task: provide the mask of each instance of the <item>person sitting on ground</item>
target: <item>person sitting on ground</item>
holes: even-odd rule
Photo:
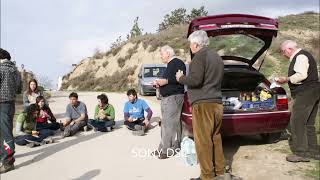
[[[54,134],[54,131],[48,129],[44,129],[37,131],[36,128],[36,120],[39,116],[40,111],[39,107],[35,104],[31,104],[28,108],[26,112],[21,113],[18,117],[16,121],[16,134],[15,141],[17,145],[22,145],[20,146],[26,145],[30,147],[34,147],[36,145],[41,145],[47,143],[51,143],[53,142],[52,138],[47,139],[45,139]]]
[[[37,80],[33,79],[31,79],[28,83],[28,89],[24,92],[23,97],[23,101],[24,111],[26,112],[27,109],[30,104],[32,104],[36,103],[36,98],[39,96],[43,96],[43,92],[39,90],[38,85],[38,84]]]
[[[90,119],[88,123],[90,125],[94,127],[95,131],[99,131],[104,132],[111,131],[112,128],[115,124],[115,112],[114,107],[110,104],[109,104],[107,95],[103,94],[97,96],[98,102],[99,103],[95,108],[94,119]]]
[[[36,103],[38,106],[40,110],[40,112],[39,116],[36,120],[37,123],[36,127],[37,131],[44,129],[56,130],[60,129],[60,124],[56,122],[56,119],[48,105],[45,102],[45,98],[42,96],[38,96],[36,99]],[[47,122],[50,121],[50,123]]]
[[[153,113],[151,109],[145,101],[141,99],[138,99],[137,92],[133,89],[129,89],[127,92],[128,99],[129,101],[125,103],[124,110],[124,119],[125,119],[124,123],[127,127],[128,129],[133,130],[133,134],[136,135],[144,135],[145,131],[148,128],[150,119],[151,119]],[[147,112],[147,116],[145,119],[144,112],[145,111]]]
[[[65,137],[72,136],[82,129],[87,130],[87,122],[88,118],[86,105],[82,102],[78,100],[78,94],[74,92],[72,92],[69,96],[70,104],[67,105],[66,112],[67,119],[63,122],[63,125],[62,130],[64,130],[63,135]]]

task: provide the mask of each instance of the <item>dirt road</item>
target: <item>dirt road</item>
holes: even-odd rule
[[[114,105],[116,112],[117,129],[109,133],[82,132],[75,137],[59,139],[57,143],[40,147],[29,149],[31,148],[17,146],[16,151],[16,170],[7,173],[0,176],[1,180],[37,179],[56,180],[85,180],[89,179],[114,180],[187,180],[191,177],[197,177],[199,174],[199,166],[189,167],[184,165],[181,158],[177,156],[166,160],[159,160],[153,157],[148,154],[157,147],[160,140],[160,128],[153,122],[154,128],[150,130],[146,136],[139,137],[133,136],[123,125],[123,106],[127,98],[125,93],[108,93],[110,103]],[[261,144],[259,137],[234,137],[224,139],[224,146],[228,164],[232,164],[233,174],[241,177],[246,180],[287,180],[312,179],[304,176],[305,170],[313,168],[314,163],[305,163],[295,164],[286,162],[285,157],[288,150],[287,142],[283,141],[276,144],[268,145]],[[63,119],[66,106],[68,102],[68,92],[53,92],[50,101],[50,106],[58,119]],[[83,92],[79,94],[79,99],[87,104],[89,112],[89,117],[93,116],[94,107],[96,103],[96,96],[100,93],[90,92]],[[159,102],[153,97],[143,97],[148,102],[154,113],[154,117],[158,119],[161,115]]]

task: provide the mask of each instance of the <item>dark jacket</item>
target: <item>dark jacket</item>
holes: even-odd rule
[[[188,76],[184,76],[180,78],[179,82],[188,86],[188,95],[190,103],[193,104],[203,102],[213,102],[221,104],[222,100],[221,85],[224,73],[224,65],[221,57],[215,52],[211,49],[204,47],[199,51],[195,54],[189,67],[189,72]]]
[[[173,58],[167,65],[167,67],[163,75],[163,78],[168,80],[168,84],[165,85],[160,87],[160,94],[164,97],[170,96],[173,95],[184,94],[184,85],[183,85],[176,81],[176,79],[175,75],[178,70],[180,70],[184,72],[185,75],[186,71],[186,67],[183,61],[177,58]]]
[[[4,59],[1,59],[0,62],[0,102],[4,102],[15,101],[16,93],[19,93],[19,91],[21,88],[22,83],[21,82],[20,74],[15,65],[12,61]]]

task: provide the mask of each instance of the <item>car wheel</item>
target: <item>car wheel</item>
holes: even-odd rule
[[[142,86],[140,86],[139,89],[139,94],[143,96],[145,96],[145,93]]]
[[[261,136],[264,142],[270,144],[279,142],[281,134],[281,132],[276,132],[278,133],[273,133],[261,134]]]

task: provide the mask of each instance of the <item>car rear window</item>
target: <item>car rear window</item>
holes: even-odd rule
[[[232,56],[245,58],[249,60],[253,58],[264,45],[264,41],[253,36],[248,35],[244,34],[232,34],[230,35],[222,35],[211,37],[210,38],[210,43],[209,47],[214,49],[220,56]]]
[[[161,77],[163,74],[166,68],[164,67],[145,67],[144,70],[144,77]]]

